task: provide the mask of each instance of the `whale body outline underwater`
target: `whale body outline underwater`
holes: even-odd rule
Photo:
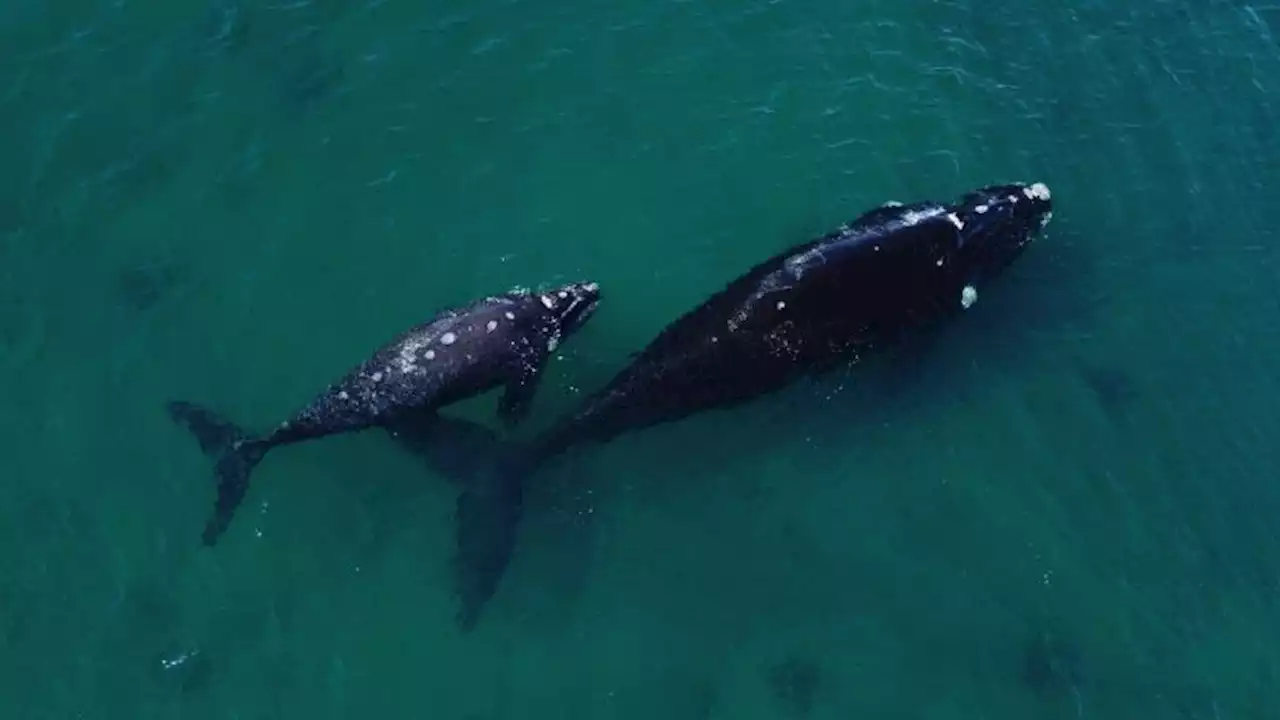
[[[1054,208],[1046,184],[1016,182],[978,187],[949,202],[884,203],[821,236],[783,250],[753,266],[666,326],[605,384],[589,394],[530,441],[506,440],[482,425],[437,412],[453,402],[479,394],[474,381],[458,392],[432,385],[432,391],[449,402],[420,403],[384,422],[365,423],[364,428],[380,427],[461,487],[455,508],[454,593],[459,602],[456,620],[462,632],[470,632],[499,586],[515,548],[526,483],[571,448],[608,442],[621,435],[709,411],[735,408],[782,389],[801,378],[819,376],[943,327],[973,307],[982,289],[1015,262],[1049,222]],[[508,384],[497,413],[509,430],[525,417],[546,354],[593,317],[599,298],[599,284],[583,282],[536,296],[547,312],[577,292],[580,316],[528,325],[528,337],[513,334],[506,349],[490,343],[484,350],[510,357],[517,346],[540,349],[527,371],[485,376],[483,389]],[[249,434],[200,406],[180,401],[168,405],[171,418],[194,433],[205,453],[221,460],[246,456],[233,451]],[[207,546],[223,530],[247,489],[247,481],[227,491],[225,478],[237,473],[220,467],[219,502],[205,532]],[[371,356],[384,359],[401,351],[411,330]],[[479,327],[494,328],[481,300],[461,312],[479,313]],[[431,336],[437,350],[458,336],[445,330]],[[449,450],[457,446],[488,458],[460,457]],[[423,327],[460,313],[447,309]],[[330,397],[343,391],[339,381],[319,397]]]

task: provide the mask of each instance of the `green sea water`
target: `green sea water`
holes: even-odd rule
[[[792,719],[1280,718],[1280,489],[1276,186],[1279,179],[1280,8],[1214,0],[997,4],[959,0],[833,1],[329,0],[10,0],[0,7],[0,645],[0,718]],[[175,397],[201,402],[254,429],[271,427],[380,342],[442,308],[513,287],[594,278],[606,293],[599,314],[552,362],[525,435],[605,380],[660,328],[755,262],[887,201],[946,200],[979,185],[1013,180],[1047,182],[1057,211],[1045,237],[920,359],[803,384],[744,408],[641,432],[573,456],[536,492],[511,569],[473,634],[457,632],[449,573],[455,488],[378,433],[339,437],[272,453],[228,533],[214,549],[199,544],[215,491],[209,462],[162,410]],[[454,410],[492,425],[493,396]]]

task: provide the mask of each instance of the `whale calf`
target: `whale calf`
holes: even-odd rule
[[[527,414],[547,360],[558,345],[582,327],[593,314],[601,298],[597,282],[575,282],[541,293],[519,290],[441,311],[429,321],[414,326],[380,347],[273,430],[256,436],[203,406],[183,400],[170,401],[166,407],[172,420],[192,432],[205,454],[214,458],[218,484],[215,509],[202,534],[205,545],[214,545],[229,524],[246,493],[251,471],[272,448],[334,435],[378,427],[394,434],[401,423],[420,431],[442,424],[428,420],[436,409],[499,387],[506,387],[496,410],[505,427],[516,426]]]
[[[570,446],[604,442],[623,434],[713,409],[730,408],[778,390],[805,376],[816,376],[925,336],[972,308],[983,288],[1017,260],[1052,216],[1052,200],[1048,186],[1038,182],[991,185],[972,190],[952,202],[889,203],[865,213],[833,231],[764,260],[670,324],[609,381],[531,441],[510,455],[485,482],[472,484],[458,496],[456,551],[465,567],[455,580],[463,605],[459,614],[465,627],[472,624],[504,575],[520,520],[523,482]]]

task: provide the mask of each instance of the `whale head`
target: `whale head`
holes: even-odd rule
[[[1047,186],[1039,181],[1031,184],[1017,183],[986,186],[968,193],[952,206],[950,218],[959,231],[959,256],[974,278],[989,278],[999,274],[1011,265],[1040,233],[1052,216],[1051,194]]]
[[[600,301],[600,285],[593,281],[582,281],[567,284],[541,293],[540,300],[550,314],[554,317],[562,335],[567,336],[579,330],[593,315]]]

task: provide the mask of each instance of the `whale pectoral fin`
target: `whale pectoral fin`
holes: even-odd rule
[[[499,418],[505,426],[511,427],[520,423],[526,418],[531,408],[537,387],[536,379],[528,382],[513,382],[507,385],[503,395],[500,399],[497,413]]]
[[[502,423],[509,428],[522,422],[528,415],[539,386],[545,359],[540,357],[537,362],[526,363],[517,377],[512,380],[505,386],[505,390],[499,401],[497,414]]]

